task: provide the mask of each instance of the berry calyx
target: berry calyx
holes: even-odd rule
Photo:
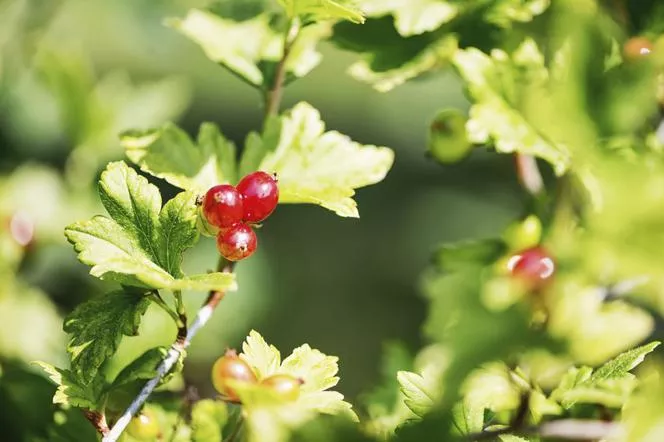
[[[230,261],[238,261],[247,258],[253,254],[257,246],[257,238],[255,233],[251,227],[243,223],[239,223],[227,229],[222,229],[217,236],[217,248],[223,257]]]
[[[624,56],[627,60],[634,61],[641,59],[648,56],[653,51],[654,47],[653,43],[648,38],[644,37],[632,37],[624,44],[623,49]]]
[[[513,277],[523,281],[531,286],[538,287],[551,278],[555,271],[555,263],[546,250],[540,247],[533,247],[522,251],[512,256],[508,263],[508,267]]]
[[[266,386],[278,396],[287,401],[293,401],[297,400],[300,394],[300,387],[305,382],[301,379],[285,374],[276,374],[262,380],[261,385]]]
[[[212,381],[215,389],[228,400],[233,401],[240,401],[237,393],[228,385],[228,381],[255,383],[257,380],[253,371],[247,363],[238,356],[235,350],[227,350],[224,356],[218,359],[213,366],[212,371]]]
[[[238,183],[237,188],[242,197],[244,210],[243,221],[250,223],[258,223],[264,220],[273,212],[277,205],[279,195],[276,177],[265,172],[257,171],[246,176]]]
[[[134,438],[140,440],[155,440],[160,434],[159,424],[154,413],[148,409],[144,409],[141,413],[133,418],[130,422],[127,428],[128,434]]]
[[[228,228],[233,226],[241,221],[243,216],[243,203],[241,195],[233,185],[223,184],[212,187],[208,190],[203,199],[202,206],[203,213],[207,221],[212,225],[219,228]]]

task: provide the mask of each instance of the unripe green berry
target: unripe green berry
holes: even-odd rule
[[[503,235],[503,239],[509,249],[513,251],[522,250],[538,245],[540,243],[542,235],[542,225],[540,219],[535,215],[531,214],[522,220],[511,224],[506,230]]]
[[[444,164],[454,163],[462,159],[469,154],[473,146],[467,138],[465,126],[467,122],[467,117],[457,110],[445,110],[438,113],[431,123],[428,138],[428,154],[437,161]]]

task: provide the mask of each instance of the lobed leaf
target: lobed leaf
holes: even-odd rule
[[[170,122],[159,128],[146,131],[136,131],[126,132],[121,135],[121,142],[129,159],[147,173],[163,179],[179,188],[198,193],[203,193],[213,186],[222,183],[235,183],[237,179],[236,162],[236,149],[233,143],[226,139],[213,123],[202,123],[196,143],[181,129]]]
[[[399,34],[405,37],[435,30],[445,23],[449,22],[457,16],[460,8],[456,3],[451,1],[429,0],[363,0],[361,4],[363,11],[370,17],[380,17],[386,15],[392,15],[394,18],[394,24]]]
[[[229,290],[234,288],[234,276],[229,273],[216,273],[184,277],[180,267],[183,253],[197,242],[196,220],[198,216],[194,193],[188,192],[180,193],[161,209],[161,197],[157,188],[122,162],[110,163],[102,174],[100,182],[100,197],[111,218],[99,215],[87,221],[74,223],[65,229],[65,235],[77,252],[80,261],[91,266],[90,273],[94,276],[115,281],[125,285],[157,289]]]
[[[526,95],[533,89],[543,89],[549,75],[544,67],[544,59],[533,40],[525,40],[510,59],[506,53],[500,50],[495,50],[489,56],[474,48],[459,50],[453,58],[453,62],[460,76],[464,80],[469,96],[473,103],[470,112],[470,119],[466,126],[470,141],[479,144],[491,143],[499,153],[507,153],[518,152],[539,157],[549,162],[559,176],[568,168],[569,154],[564,146],[551,141],[534,127],[518,106],[521,97],[515,95],[515,89]],[[516,76],[515,72],[520,72],[520,76]]]
[[[249,334],[242,346],[242,353],[240,356],[255,370],[258,379],[264,378],[276,373],[281,363],[281,356],[279,351],[276,347],[267,344],[262,336],[253,329]]]
[[[335,131],[325,131],[325,126],[317,110],[307,103],[302,102],[296,105],[282,120],[279,142],[274,150],[266,153],[260,164],[259,169],[279,174],[280,203],[310,203],[317,204],[345,217],[359,217],[355,201],[352,198],[354,189],[379,182],[384,178],[394,161],[394,152],[386,147],[364,146]]]
[[[631,370],[643,362],[645,357],[661,344],[658,340],[650,343],[627,351],[622,353],[613,359],[609,361],[594,371],[589,380],[591,384],[599,382],[623,377],[628,374]]]
[[[400,386],[400,390],[405,397],[405,403],[412,412],[419,417],[423,417],[435,405],[435,401],[438,396],[438,384],[436,379],[430,378],[426,378],[422,375],[416,373],[405,371],[399,371],[397,374],[397,379]]]
[[[119,290],[92,299],[80,305],[65,318],[63,330],[71,336],[67,349],[71,356],[71,369],[81,381],[85,385],[93,381],[103,363],[115,353],[123,336],[137,336],[141,318],[150,303],[150,299],[140,292]]]
[[[338,371],[338,357],[332,356],[328,356],[317,350],[311,348],[307,343],[293,350],[292,354],[285,358],[282,363],[279,371],[290,375],[296,378],[302,379],[304,383],[300,389],[304,392],[310,392],[326,390],[337,385],[339,378],[335,376]]]
[[[285,9],[289,17],[303,16],[316,21],[325,20],[347,20],[356,23],[363,23],[365,19],[362,13],[358,8],[354,7],[353,2],[346,0],[279,0],[279,2]]]
[[[152,379],[157,373],[157,367],[167,355],[168,351],[165,347],[156,347],[148,350],[130,363],[119,372],[113,381],[111,388],[115,389],[131,383],[135,381]]]
[[[271,27],[272,17],[265,12],[240,21],[230,17],[223,17],[209,10],[191,9],[183,19],[172,19],[168,21],[169,25],[201,46],[207,57],[213,61],[219,63],[252,85],[258,87],[267,87],[274,67],[282,57],[284,40],[282,34]],[[285,67],[288,76],[298,78],[308,74],[321,61],[321,54],[316,51],[316,43],[329,34],[329,24],[323,23],[304,27],[292,48]]]
[[[93,410],[97,410],[103,405],[100,404],[104,383],[100,377],[95,377],[93,382],[83,383],[72,371],[64,369],[57,368],[45,362],[38,361],[33,363],[43,369],[57,386],[56,392],[53,398],[53,403]]]

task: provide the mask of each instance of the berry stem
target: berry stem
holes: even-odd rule
[[[264,97],[265,105],[265,118],[266,122],[270,117],[278,114],[283,94],[283,89],[286,77],[286,64],[292,48],[298,36],[300,28],[300,21],[296,18],[289,21],[286,33],[284,35],[282,55],[277,65],[274,77],[274,81],[269,90],[267,90]]]
[[[212,290],[190,326],[183,340],[177,340],[173,343],[166,356],[162,361],[157,368],[157,374],[145,384],[143,388],[130,405],[115,423],[109,432],[103,437],[102,442],[116,442],[132,419],[140,410],[143,405],[162,379],[173,367],[189,345],[196,334],[209,320],[214,310],[225,294],[225,292]],[[218,265],[218,271],[232,273],[234,269],[234,263],[226,261],[225,259],[221,258]]]

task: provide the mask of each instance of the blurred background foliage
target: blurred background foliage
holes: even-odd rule
[[[153,127],[171,119],[194,135],[201,121],[215,121],[227,137],[240,146],[247,132],[260,126],[262,115],[258,93],[209,60],[196,45],[162,24],[165,17],[184,16],[190,8],[208,3],[202,0],[0,0],[0,331],[0,409],[16,413],[0,413],[0,422],[10,438],[40,429],[34,423],[51,413],[51,385],[25,367],[35,358],[60,365],[66,360],[61,318],[81,302],[109,290],[103,283],[90,278],[61,234],[65,225],[101,212],[95,182],[107,161],[124,157],[116,135],[124,129]],[[312,206],[281,206],[260,233],[260,251],[239,268],[240,290],[228,296],[208,326],[196,337],[189,351],[184,377],[204,394],[211,391],[209,368],[226,347],[237,347],[250,329],[255,328],[284,351],[305,342],[341,358],[340,389],[351,401],[379,382],[384,344],[397,339],[406,345],[388,349],[395,366],[381,369],[388,373],[410,368],[410,356],[425,343],[421,331],[427,313],[422,284],[429,293],[439,281],[420,278],[438,244],[471,238],[498,237],[510,222],[528,213],[527,197],[519,187],[511,157],[479,149],[455,166],[442,166],[425,156],[428,124],[442,108],[470,109],[460,82],[450,69],[427,74],[384,95],[350,77],[346,69],[360,57],[326,43],[321,48],[324,55],[322,65],[287,89],[284,108],[304,99],[319,109],[329,128],[338,130],[360,142],[393,147],[398,159],[385,182],[357,193],[362,220],[342,219]],[[660,253],[647,236],[607,226],[606,216],[620,219],[623,210],[638,211],[641,203],[625,208],[625,192],[644,185],[639,168],[630,173],[603,159],[596,175],[575,177],[605,183],[608,200],[622,202],[589,219],[591,234],[583,235],[584,252],[575,251],[563,232],[550,233],[557,252],[568,262],[580,262],[584,275],[594,275],[619,259],[627,266],[607,278],[613,282],[643,268],[643,255],[614,245],[633,238],[650,258]],[[613,102],[641,96],[625,90],[605,91],[609,84],[596,81],[597,89],[574,95],[559,94],[560,102],[546,103],[546,118],[559,105],[560,119],[534,122],[553,137],[568,140],[571,147],[608,138],[618,150],[631,142],[616,136],[633,130],[651,104],[645,98],[625,111],[593,102],[595,96]],[[106,370],[109,378],[148,348],[171,344],[177,330],[161,310],[151,307],[142,323],[140,337],[126,338]],[[586,282],[563,272],[558,310],[569,313],[551,327],[587,339],[583,315],[597,308]],[[628,34],[661,32],[655,1],[630,2]],[[213,266],[217,255],[213,241],[204,240],[187,255],[185,272],[204,271]],[[581,100],[600,122],[576,133],[576,114],[562,110],[581,108],[575,100]],[[480,28],[460,44],[491,49],[499,36]],[[508,95],[519,80],[501,78],[504,94],[529,110],[542,103],[525,96]],[[365,24],[367,35],[382,35],[388,27],[397,39],[391,17]],[[404,53],[429,50],[431,35],[409,38]],[[337,45],[353,50],[353,34],[344,26],[339,24]],[[658,288],[642,294],[653,309],[664,308]],[[580,164],[598,162],[597,152],[573,151]],[[585,354],[591,362],[602,361],[624,347]],[[91,430],[78,414],[59,411],[53,419],[82,419],[81,431]],[[188,308],[196,309],[206,294],[198,292],[187,299]],[[652,324],[636,318],[636,337],[641,337]],[[166,198],[176,192],[164,182],[155,181]],[[641,217],[648,226],[659,223],[650,210]],[[594,343],[580,342],[575,355],[582,355]],[[375,56],[372,66],[389,67],[389,62]],[[578,309],[579,293],[587,293],[585,309]],[[611,317],[603,318],[603,333],[612,330]],[[579,77],[594,72],[577,63]],[[553,170],[545,166],[545,181],[552,182]],[[434,315],[448,307],[433,301]],[[598,42],[584,37],[578,41],[591,47]],[[384,389],[384,403],[395,399]],[[428,338],[439,332],[425,327]],[[658,268],[655,258],[648,271]],[[659,193],[651,199],[661,205]],[[631,72],[618,72],[628,80]]]
[[[173,119],[194,135],[201,121],[215,121],[227,137],[241,145],[246,133],[259,127],[262,114],[258,93],[209,61],[196,45],[161,24],[166,16],[183,16],[189,8],[205,2],[185,1],[55,1],[5,0],[0,3],[0,207],[2,250],[0,289],[0,355],[4,365],[39,360],[62,364],[65,347],[60,318],[82,301],[105,291],[103,284],[88,277],[87,268],[78,262],[62,234],[65,225],[101,212],[96,194],[96,179],[108,160],[123,158],[116,134],[127,128],[148,128]],[[351,398],[376,379],[383,341],[400,338],[413,350],[419,347],[425,302],[418,295],[417,280],[437,242],[497,234],[519,211],[519,195],[510,159],[480,152],[458,167],[443,168],[424,156],[428,122],[440,107],[466,107],[460,85],[449,72],[410,83],[389,94],[380,94],[347,76],[346,69],[356,58],[325,43],[323,62],[313,73],[287,89],[284,108],[304,99],[319,108],[328,126],[365,143],[390,146],[397,151],[397,163],[385,182],[357,194],[362,220],[346,220],[310,206],[282,206],[260,233],[261,251],[238,270],[241,290],[229,296],[210,323],[197,337],[190,350],[184,377],[203,391],[210,391],[209,368],[226,347],[236,347],[251,328],[259,330],[280,348],[287,349],[305,342],[341,358],[341,390]],[[150,347],[171,344],[176,331],[171,322],[159,309],[151,309],[142,324],[140,337],[125,339],[108,376]],[[185,271],[211,269],[217,254],[213,241],[204,240],[187,258]],[[21,224],[34,225],[34,238],[26,248],[16,238]],[[188,298],[190,309],[199,305],[205,295],[201,293]],[[171,196],[175,191],[162,182],[162,191]]]

